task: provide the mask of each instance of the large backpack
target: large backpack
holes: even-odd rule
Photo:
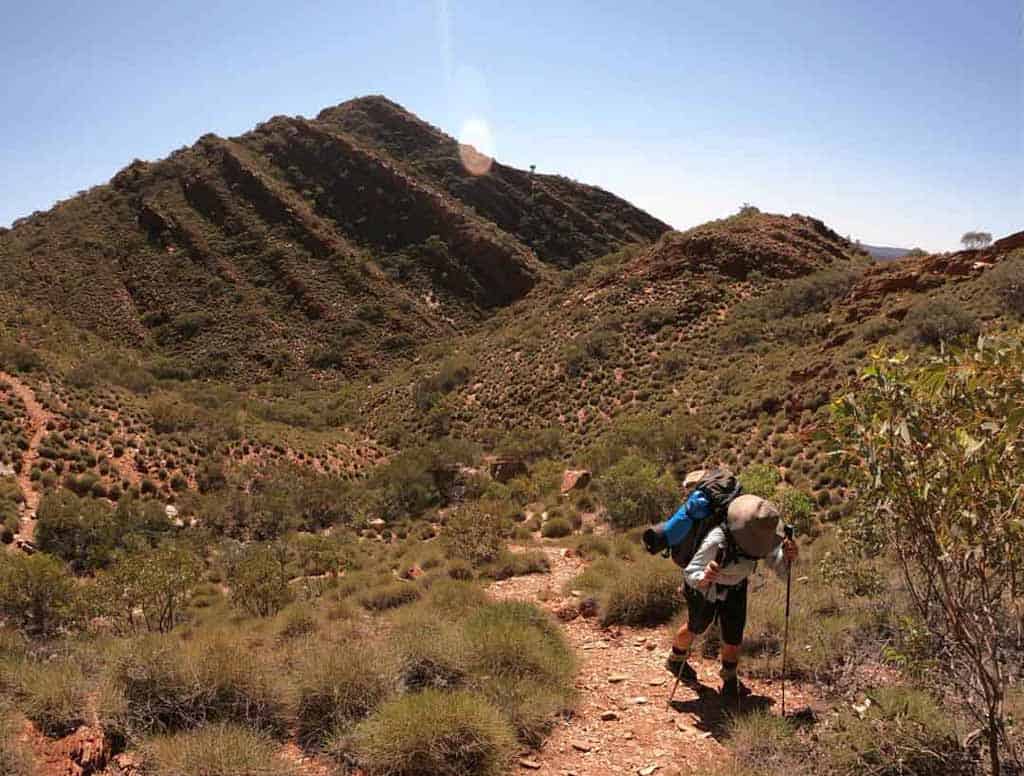
[[[688,496],[700,490],[711,506],[711,514],[700,520],[693,521],[691,528],[680,542],[674,546],[669,544],[665,531],[665,523],[648,529],[643,536],[643,542],[649,553],[654,554],[660,552],[666,557],[671,557],[678,566],[685,569],[711,530],[724,523],[728,507],[732,500],[742,493],[742,488],[734,475],[726,469],[710,469],[704,471],[694,484]]]

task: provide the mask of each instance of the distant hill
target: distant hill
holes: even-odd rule
[[[906,249],[893,247],[877,246],[861,244],[862,248],[877,261],[889,261],[901,259],[910,253],[911,249]]]
[[[158,162],[135,161],[105,184],[20,221],[0,236],[0,294],[50,310],[107,339],[156,350],[187,363],[195,376],[265,377],[315,369],[337,369],[350,374],[408,354],[415,344],[429,341],[522,297],[558,267],[571,267],[633,243],[652,243],[670,227],[608,192],[558,176],[521,171],[487,159],[383,97],[365,97],[323,111],[317,119],[277,116],[236,139],[210,135]]]

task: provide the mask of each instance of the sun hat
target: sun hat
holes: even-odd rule
[[[771,552],[777,542],[777,535],[780,514],[777,508],[770,502],[756,495],[747,494],[736,497],[730,504],[727,513],[727,527],[740,550],[746,555],[755,558],[764,558]]]

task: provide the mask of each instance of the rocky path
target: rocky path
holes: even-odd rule
[[[573,717],[560,723],[539,752],[528,754],[519,762],[518,772],[560,776],[606,776],[630,774],[667,776],[710,773],[728,754],[721,742],[725,721],[736,709],[723,707],[719,694],[718,661],[698,658],[693,662],[703,683],[710,689],[700,695],[680,684],[672,708],[666,705],[674,682],[662,666],[672,638],[671,628],[601,627],[596,619],[578,617],[562,625],[579,658],[578,703]],[[577,599],[563,593],[565,585],[586,566],[581,560],[561,548],[544,547],[552,566],[550,574],[514,578],[493,584],[491,591],[496,598],[528,600],[556,612]],[[778,709],[779,684],[745,679],[754,693],[744,701],[742,711],[758,708]],[[816,705],[813,698],[800,686],[788,685],[787,709]]]
[[[15,537],[14,546],[20,546],[34,541],[35,519],[40,500],[40,493],[34,489],[30,476],[31,471],[39,456],[39,447],[46,432],[46,425],[53,417],[37,399],[34,390],[16,377],[4,372],[0,372],[0,380],[10,385],[12,391],[23,403],[26,408],[29,446],[23,457],[20,470],[17,474],[17,480],[25,499],[21,522]]]

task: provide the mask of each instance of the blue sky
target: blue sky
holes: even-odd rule
[[[981,228],[999,236],[1024,228],[1024,97],[1021,5],[1013,0],[849,0],[733,0],[729,2],[505,2],[442,0],[367,3],[186,0],[158,4],[37,0],[5,5],[0,33],[5,101],[0,117],[0,225],[108,179],[133,158],[159,158],[206,133],[238,134],[275,114],[313,116],[323,107],[363,94],[383,93],[452,134],[469,133],[488,142],[499,160],[594,183],[626,197],[680,229],[730,213],[746,200],[770,211],[808,213],[867,243],[954,249],[962,231]]]

